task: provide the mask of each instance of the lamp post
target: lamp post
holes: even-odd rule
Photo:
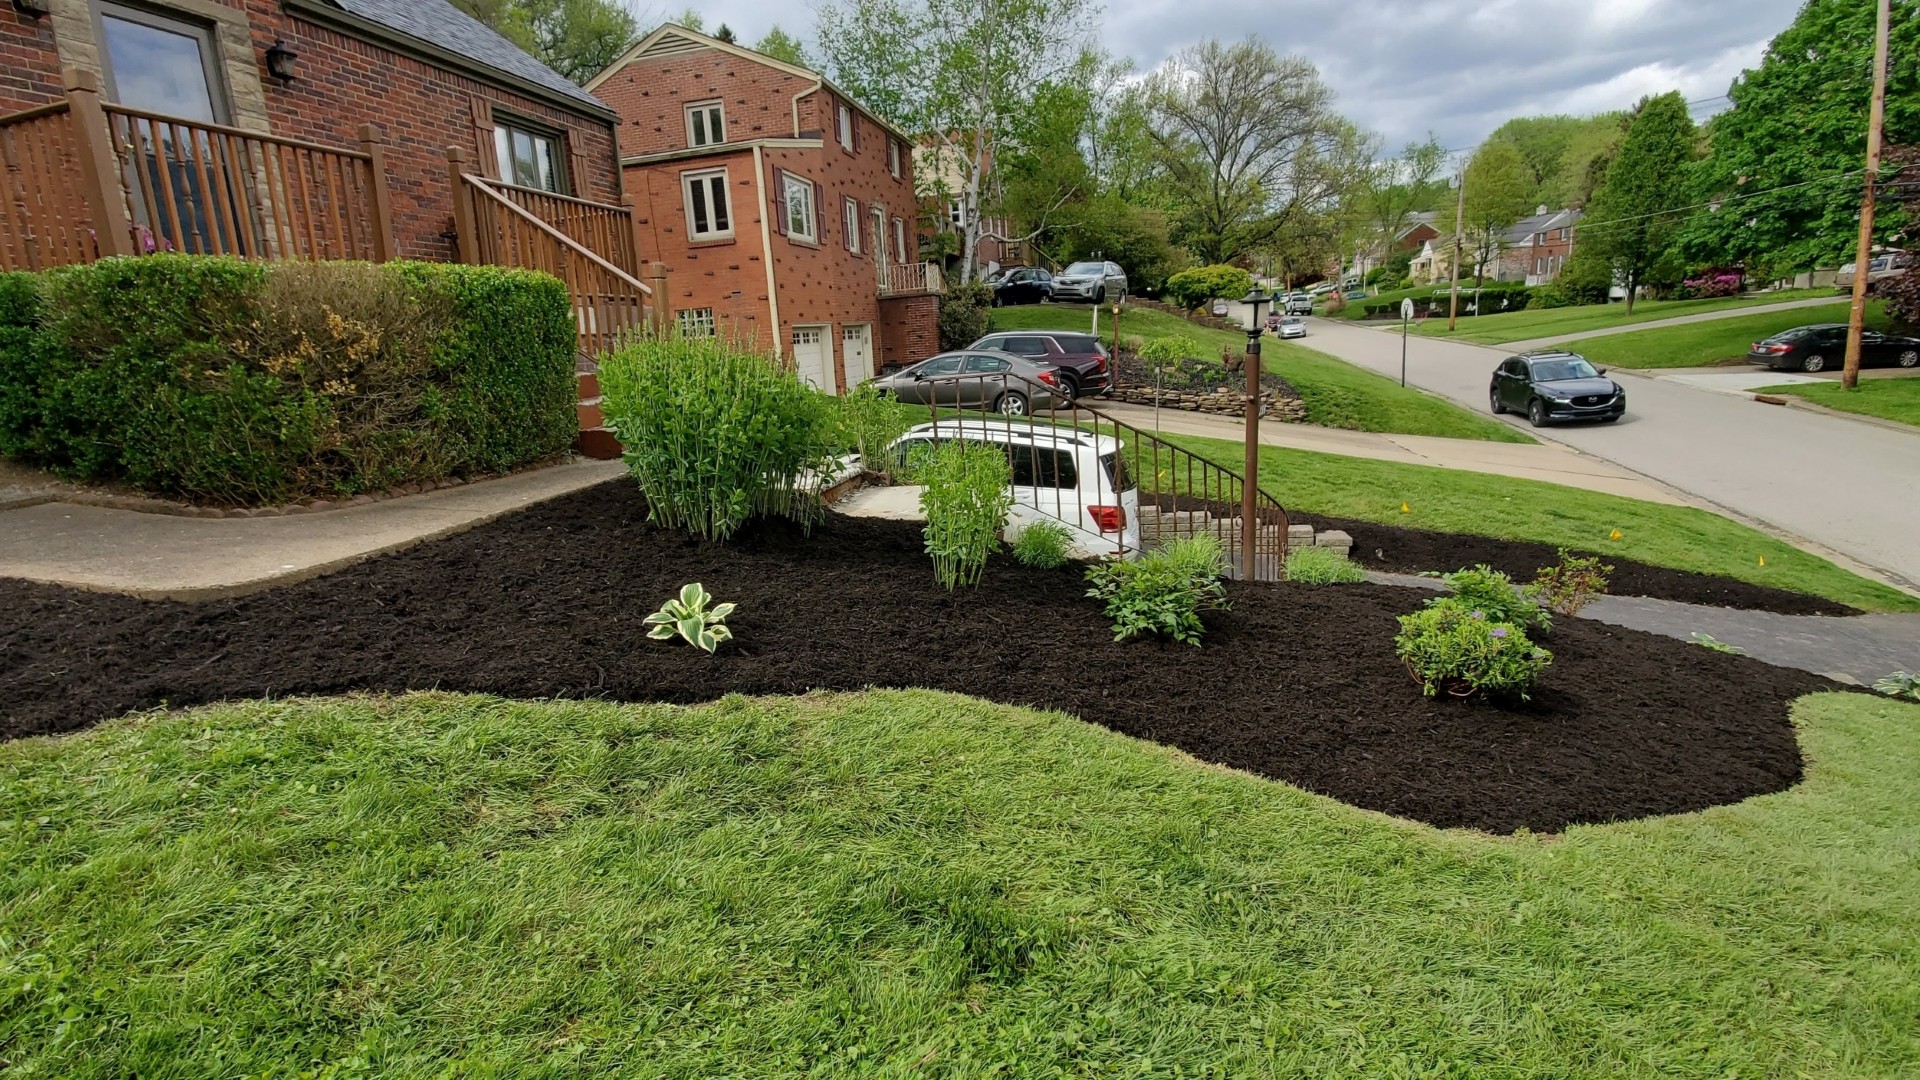
[[[1260,368],[1263,328],[1262,307],[1271,301],[1257,284],[1241,301],[1248,309],[1248,337],[1246,362],[1247,388],[1245,402],[1245,472],[1243,478],[1241,517],[1241,571],[1243,580],[1251,580],[1254,576],[1257,529],[1255,514],[1259,452]]]

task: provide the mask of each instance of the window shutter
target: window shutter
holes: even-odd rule
[[[568,174],[564,179],[563,187],[570,194],[583,197],[593,190],[589,180],[592,174],[589,156],[583,151],[582,141],[575,132],[568,132],[565,137],[568,155]]]
[[[773,175],[773,215],[776,231],[783,236],[788,234],[788,222],[785,199],[785,172],[776,166],[772,171]]]
[[[500,179],[495,138],[495,125],[490,102],[482,96],[470,97],[471,121],[474,133],[476,154],[475,172],[484,177],[496,180]]]
[[[825,227],[824,190],[822,184],[813,181],[814,227],[814,240],[824,246],[825,240]]]
[[[862,143],[860,115],[856,109],[850,112],[850,125],[852,132],[853,150],[857,154],[861,151]]]

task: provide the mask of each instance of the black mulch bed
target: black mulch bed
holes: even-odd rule
[[[1814,676],[1590,621],[1564,620],[1544,643],[1558,654],[1534,703],[1522,708],[1423,699],[1391,650],[1396,615],[1416,608],[1426,593],[1373,585],[1234,587],[1234,611],[1212,616],[1205,649],[1152,642],[1115,644],[1075,570],[1036,571],[996,558],[980,588],[951,597],[935,588],[916,525],[833,517],[806,538],[785,523],[755,525],[724,547],[647,527],[637,491],[618,480],[428,545],[245,598],[192,604],[144,601],[0,579],[0,733],[15,736],[75,730],[131,709],[263,696],[441,688],[532,698],[567,696],[694,703],[734,691],[759,695],[911,685],[1066,711],[1120,732],[1177,746],[1200,758],[1282,779],[1357,805],[1432,823],[1507,832],[1693,810],[1791,786],[1802,773],[1788,702],[1833,685]],[[644,639],[643,617],[689,580],[740,606],[730,620],[737,638],[716,657]]]
[[[1352,559],[1372,569],[1399,573],[1446,572],[1481,564],[1502,570],[1519,582],[1531,581],[1539,569],[1558,562],[1557,548],[1539,543],[1404,528],[1360,521],[1302,514],[1319,529],[1341,529],[1353,537]],[[1795,615],[1847,616],[1861,613],[1857,609],[1822,597],[1742,582],[1734,579],[1639,563],[1600,552],[1583,552],[1599,556],[1615,568],[1608,591],[1614,595],[1652,597],[1694,604]]]

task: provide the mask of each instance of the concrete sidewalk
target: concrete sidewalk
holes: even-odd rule
[[[1262,422],[1261,444],[1376,460],[1478,472],[1560,484],[1586,490],[1673,505],[1686,505],[1685,500],[1661,485],[1621,467],[1558,444],[1519,444],[1424,436],[1370,433],[1297,424]],[[1239,419],[1173,409],[1160,410],[1159,427],[1168,433],[1241,441],[1244,425]],[[1154,429],[1154,410],[1149,406],[1099,402],[1095,407],[1125,422],[1149,431]]]
[[[320,513],[280,517],[204,519],[80,505],[56,501],[0,509],[0,576],[143,597],[187,600],[236,595],[316,576],[367,558],[468,529],[524,507],[623,475],[622,462],[582,460],[473,484]]]

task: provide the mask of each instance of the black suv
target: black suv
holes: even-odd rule
[[[1003,306],[1042,303],[1051,299],[1053,289],[1051,276],[1047,270],[1029,267],[1017,267],[1003,270],[984,282],[993,290],[993,306]]]
[[[1617,421],[1626,412],[1625,390],[1582,356],[1568,352],[1544,351],[1517,355],[1506,360],[1494,371],[1489,394],[1490,409],[1496,415],[1510,411],[1525,414],[1534,428],[1561,420],[1582,420]]]
[[[1111,368],[1106,348],[1099,339],[1088,333],[1041,330],[994,332],[969,345],[968,349],[994,349],[1012,353],[1043,364],[1051,364],[1058,368],[1069,396],[1076,397],[1088,394],[1105,394],[1111,391]]]

